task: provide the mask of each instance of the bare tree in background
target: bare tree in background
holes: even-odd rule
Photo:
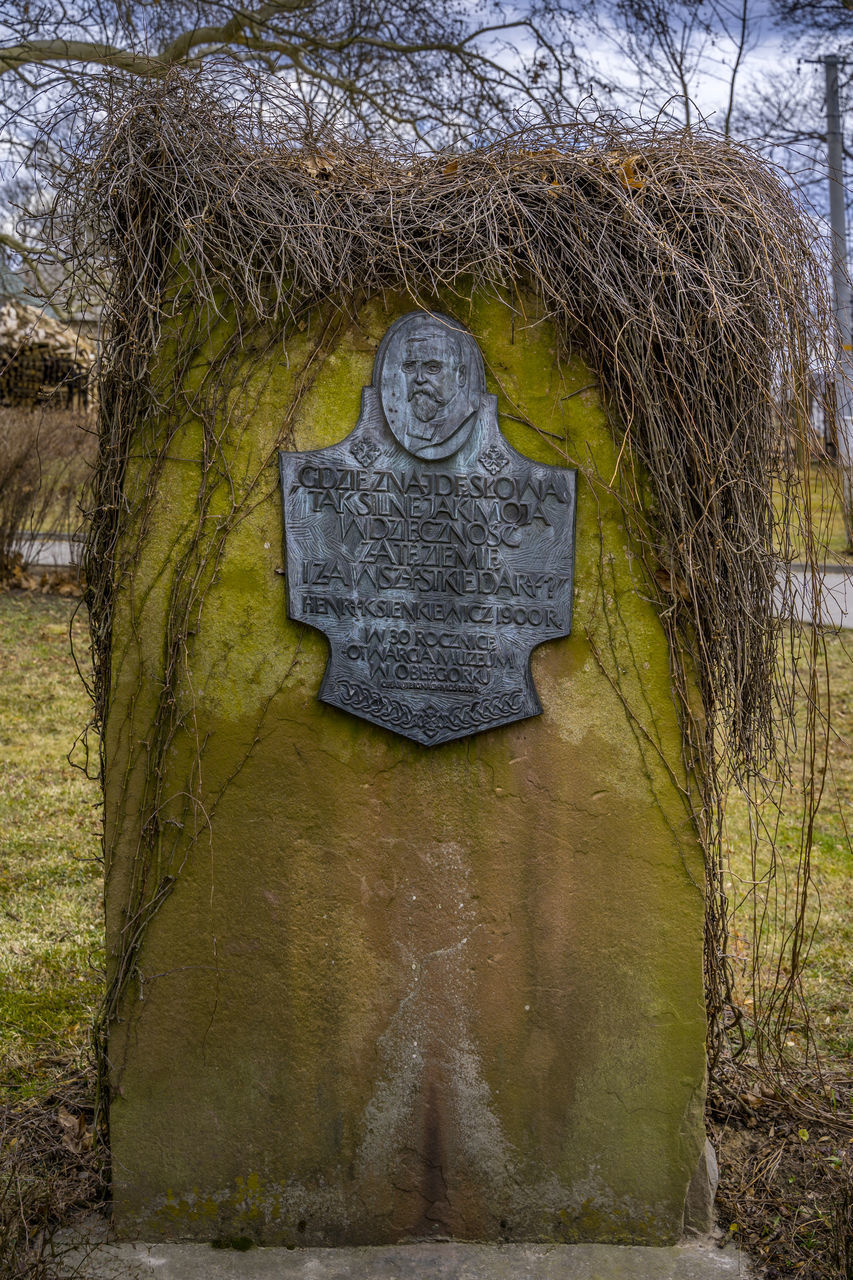
[[[819,206],[825,203],[826,167],[826,119],[823,70],[812,62],[824,52],[837,53],[842,63],[840,82],[842,109],[848,116],[853,103],[853,0],[775,0],[772,11],[776,29],[789,63],[787,68],[769,73],[750,87],[741,104],[739,130],[771,151],[786,165]],[[853,129],[846,132],[846,158],[853,161]]]
[[[718,110],[711,123],[728,137],[734,127],[737,93],[741,85],[745,59],[760,37],[760,14],[755,0],[611,0],[595,7],[595,23],[601,41],[623,75],[612,82],[611,93],[631,105],[638,104],[644,113],[662,114],[691,128],[701,116],[702,85],[713,84],[715,98],[723,102],[722,113]]]
[[[31,190],[33,166],[49,173],[51,162],[78,125],[77,109],[97,95],[99,84],[108,76],[160,77],[177,65],[193,68],[212,63],[229,68],[237,89],[241,75],[255,84],[265,81],[273,95],[284,87],[303,108],[319,132],[341,128],[366,138],[401,137],[427,149],[485,133],[512,120],[520,109],[536,121],[550,122],[578,97],[577,60],[573,44],[575,9],[559,0],[535,0],[518,18],[506,13],[499,0],[486,0],[478,6],[453,0],[255,0],[242,6],[230,0],[180,0],[167,4],[151,0],[11,0],[0,19],[0,85],[4,104],[0,132],[8,215],[0,220],[0,245],[35,268],[40,252],[25,219],[16,221],[8,211],[13,202],[38,206],[38,196]]]
[[[840,106],[841,139],[836,127],[834,133],[836,144],[841,140],[841,163],[836,152],[836,170],[841,180],[835,190],[846,195],[847,224],[853,207],[850,185],[844,189],[844,169],[849,176],[853,153],[853,0],[773,0],[773,16],[790,66],[784,71],[773,72],[752,85],[741,106],[739,128],[789,171],[814,210],[828,222],[829,190],[827,75],[822,55],[833,54],[838,58],[839,68],[836,107]],[[835,428],[816,419],[816,429],[823,430],[825,443],[836,452],[840,471],[840,491],[847,541],[847,554],[853,553],[853,487],[851,476],[850,358],[848,345],[850,319],[837,273],[850,272],[850,260],[829,265],[835,255],[827,233],[826,250],[827,272],[833,271],[839,315],[839,368],[817,374],[827,393],[835,397]]]

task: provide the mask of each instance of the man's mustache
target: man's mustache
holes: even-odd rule
[[[413,387],[409,394],[408,398],[410,402],[416,396],[422,396],[431,400],[435,403],[440,406],[445,403],[444,399],[438,394],[432,390],[426,387]]]

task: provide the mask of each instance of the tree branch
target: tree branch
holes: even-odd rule
[[[94,64],[143,76],[160,76],[166,73],[169,64],[156,57],[134,53],[116,46],[96,41],[56,39],[26,40],[16,45],[0,47],[0,75],[30,65],[64,61],[85,64]]]

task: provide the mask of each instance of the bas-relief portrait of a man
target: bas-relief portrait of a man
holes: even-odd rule
[[[406,315],[389,329],[378,352],[374,380],[379,389],[382,406],[391,431],[404,448],[416,457],[432,460],[448,457],[462,447],[474,426],[485,389],[485,375],[482,357],[474,338],[448,317],[424,312]]]

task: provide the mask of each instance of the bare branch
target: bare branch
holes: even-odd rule
[[[93,64],[146,76],[161,76],[168,67],[161,59],[131,52],[127,50],[96,41],[66,40],[58,39],[24,41],[16,45],[0,47],[0,74],[34,64],[42,64],[54,62],[69,62],[81,64]]]

